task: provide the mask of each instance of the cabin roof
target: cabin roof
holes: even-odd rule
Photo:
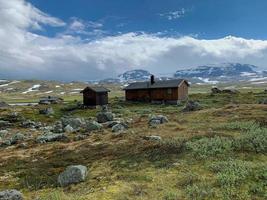
[[[178,88],[184,81],[189,87],[189,83],[184,79],[173,79],[171,80],[164,80],[162,81],[156,80],[154,84],[150,84],[152,83],[150,81],[142,82],[137,82],[129,84],[128,86],[123,89],[125,90],[129,90],[144,89],[148,89],[165,88]]]
[[[84,93],[86,91],[91,90],[97,93],[101,93],[110,92],[110,90],[104,87],[100,86],[91,86],[89,87],[90,86],[87,87],[79,93]]]

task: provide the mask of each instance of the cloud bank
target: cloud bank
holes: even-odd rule
[[[134,33],[134,32],[112,36],[103,36],[99,38],[91,40],[88,33],[88,38],[80,37],[78,33],[87,33],[85,27],[97,28],[93,31],[101,31],[102,24],[91,22],[86,23],[81,20],[73,18],[70,24],[43,12],[30,4],[23,0],[0,0],[0,78],[21,79],[33,79],[78,80],[89,80],[113,77],[127,70],[140,68],[148,70],[154,73],[167,73],[174,72],[178,69],[191,67],[199,65],[215,63],[236,62],[253,64],[266,69],[267,65],[267,41],[240,38],[229,36],[224,38],[212,40],[199,39],[187,36],[181,37],[160,37],[156,35],[143,33]],[[54,37],[49,37],[35,33],[35,30],[44,30],[46,26],[61,27],[65,27],[66,31],[63,32]]]

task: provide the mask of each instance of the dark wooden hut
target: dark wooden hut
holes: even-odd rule
[[[137,82],[129,84],[128,86],[124,88],[125,92],[125,96],[127,101],[143,101],[155,103],[164,103],[177,104],[180,100],[184,100],[188,98],[188,89],[189,85],[188,81],[183,79],[161,80],[155,80],[153,75],[150,80],[151,81],[143,82]]]
[[[83,93],[83,102],[84,106],[86,106],[93,107],[99,105],[107,105],[108,103],[108,92],[110,92],[110,90],[106,89],[106,88],[98,86],[99,87],[91,86],[93,87],[89,86],[91,87],[86,87],[85,89],[80,92]]]

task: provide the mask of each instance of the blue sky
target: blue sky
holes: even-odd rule
[[[111,34],[132,32],[143,31],[151,33],[164,32],[171,35],[193,35],[202,38],[211,39],[223,37],[230,35],[247,38],[262,39],[266,39],[267,23],[267,1],[265,0],[174,0],[96,0],[34,0],[30,0],[31,3],[43,11],[66,21],[70,20],[73,16],[88,21],[94,21],[103,23],[102,29]],[[168,20],[168,16],[171,16],[171,12],[182,11],[186,11],[179,17]],[[48,30],[47,34],[56,34],[55,30]]]
[[[262,69],[267,70],[267,11],[267,0],[149,0],[0,0],[0,78],[15,79],[33,79],[74,80],[93,80],[114,77],[128,70],[137,69],[145,69],[156,75],[173,75],[176,70],[196,67],[200,65],[235,62],[255,65]]]

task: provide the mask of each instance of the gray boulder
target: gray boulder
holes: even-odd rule
[[[100,130],[104,127],[102,125],[95,121],[90,121],[86,123],[86,130],[90,132],[91,131],[95,131]]]
[[[65,132],[68,133],[73,133],[74,131],[74,129],[69,125],[67,125],[64,129]]]
[[[97,122],[100,123],[104,123],[109,121],[113,121],[114,117],[113,113],[109,112],[99,112],[96,117],[97,117]]]
[[[58,134],[54,133],[46,133],[42,135],[38,137],[37,136],[36,142],[39,143],[44,143],[58,141],[64,141],[68,140],[68,137],[63,133]]]
[[[127,128],[124,124],[120,123],[115,125],[112,127],[112,132],[122,132],[126,130]]]
[[[151,116],[149,120],[149,125],[152,126],[156,126],[160,124],[163,124],[168,122],[168,118],[166,116],[160,115],[156,115],[158,116]]]
[[[58,182],[61,187],[64,187],[72,184],[76,184],[85,181],[86,178],[88,173],[86,166],[80,165],[74,165],[72,166],[68,166],[65,171],[61,173],[58,177]]]
[[[39,110],[39,114],[46,115],[53,115],[54,113],[54,112],[53,108],[49,107],[50,108],[47,108]]]
[[[185,112],[196,111],[201,109],[201,106],[199,102],[197,101],[188,101],[184,109],[182,110]]]
[[[22,127],[27,128],[34,128],[38,127],[39,123],[37,126],[37,123],[33,121],[29,120],[25,120],[27,121],[23,121],[21,124]]]
[[[61,121],[63,125],[63,127],[67,127],[65,126],[69,125],[75,130],[79,130],[79,129],[84,127],[86,124],[85,120],[82,118],[72,118],[65,117],[61,118]]]
[[[22,192],[21,194],[19,191],[15,190],[4,190],[6,191],[1,191],[0,194],[0,200],[23,200]]]
[[[25,136],[24,135],[20,133],[17,133],[11,137],[10,140],[11,146],[13,144],[17,144],[19,142],[24,140],[25,138]]]
[[[62,123],[63,122],[59,121],[58,122],[57,121],[53,127],[53,132],[56,133],[63,133],[64,132]]]

